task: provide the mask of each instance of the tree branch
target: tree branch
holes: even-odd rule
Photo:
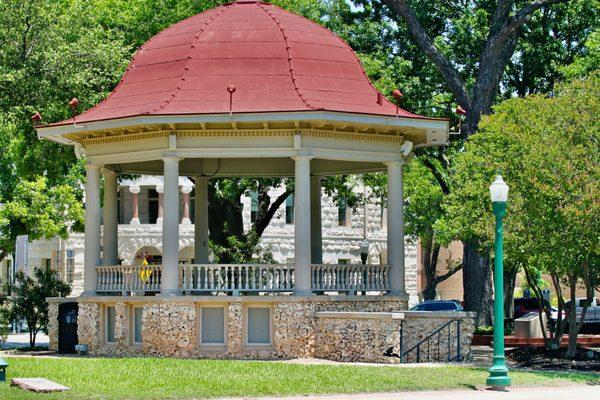
[[[289,189],[277,197],[273,203],[271,203],[267,211],[261,216],[256,220],[255,226],[256,232],[259,238],[260,238],[272,219],[275,213],[279,208],[294,191]]]
[[[419,47],[436,66],[442,75],[459,104],[466,110],[470,109],[471,100],[464,83],[455,69],[450,62],[435,46],[416,16],[414,12],[405,0],[383,0],[383,3],[387,5],[390,9],[397,13],[404,19],[413,38]]]
[[[420,159],[425,166],[429,169],[440,186],[441,189],[444,194],[447,195],[450,193],[450,189],[443,176],[432,162],[426,157],[420,157]]]
[[[507,22],[503,29],[501,29],[494,39],[494,47],[497,48],[502,47],[511,34],[517,30],[529,20],[535,11],[551,4],[561,3],[571,1],[569,0],[536,0],[522,8],[511,18]]]
[[[436,284],[440,283],[449,278],[457,272],[463,269],[463,263],[461,263],[454,266],[454,267],[449,269],[445,274],[441,275],[440,275],[435,278]]]

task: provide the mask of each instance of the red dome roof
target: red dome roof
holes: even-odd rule
[[[379,115],[396,115],[396,106],[381,97],[378,104],[378,91],[372,86],[356,56],[348,44],[320,25],[270,4],[247,0],[232,3],[209,10],[189,18],[162,31],[143,45],[133,59],[119,84],[106,100],[76,118],[79,123],[145,115],[221,114],[230,112],[230,94],[227,87],[235,86],[231,107],[234,113],[304,111],[320,110]],[[420,117],[400,109],[400,117]]]

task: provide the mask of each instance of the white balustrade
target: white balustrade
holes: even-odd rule
[[[179,289],[185,293],[195,293],[226,292],[235,294],[243,292],[290,292],[294,290],[295,281],[293,264],[179,264]],[[390,265],[356,265],[312,264],[311,269],[311,290],[316,292],[335,291],[352,293],[358,291],[390,291]],[[118,266],[96,266],[97,292],[160,292],[162,265],[132,266],[122,265]]]
[[[354,265],[320,264],[313,264],[311,267],[311,281],[313,291],[344,291],[348,292],[361,291],[388,291],[390,288],[390,265],[364,265],[360,264]]]
[[[161,272],[162,266],[158,265],[134,266],[121,265],[117,266],[96,266],[97,292],[158,292],[161,288]]]
[[[292,264],[274,264],[270,265],[254,264],[180,264],[179,287],[185,292],[230,292],[234,293],[243,292],[279,292],[292,291],[294,287],[294,269]]]

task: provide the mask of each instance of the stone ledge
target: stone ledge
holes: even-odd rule
[[[476,312],[458,311],[402,311],[406,318],[475,318],[477,314]]]
[[[283,302],[290,303],[297,302],[301,303],[324,302],[379,302],[383,301],[387,302],[404,301],[408,300],[407,296],[378,295],[372,296],[326,295],[302,296],[289,295],[243,296],[211,296],[190,295],[186,296],[171,296],[167,297],[159,296],[83,296],[68,298],[47,298],[48,303],[62,303],[67,302],[90,303],[141,303],[145,304],[150,303],[230,303],[234,302],[249,303],[279,303]]]
[[[317,312],[313,314],[316,318],[339,319],[362,319],[385,320],[403,320],[405,316],[402,312],[395,313],[395,312],[390,313],[382,312]]]

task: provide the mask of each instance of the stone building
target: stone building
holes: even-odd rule
[[[374,361],[412,360],[426,344],[432,360],[461,360],[468,352],[472,323],[467,313],[415,313],[406,311],[415,275],[408,267],[415,250],[406,251],[404,232],[402,170],[415,148],[444,145],[448,136],[448,121],[413,114],[388,101],[369,81],[356,55],[345,42],[321,26],[266,2],[238,0],[193,16],[160,32],[139,49],[116,89],[103,102],[73,119],[36,128],[40,138],[76,147],[86,158],[86,224],[83,239],[83,293],[74,300],[51,299],[50,345],[67,350],[75,341],[94,354],[143,354],[160,356],[234,358],[310,357]],[[275,247],[286,263],[233,265],[211,263],[208,241],[208,182],[212,177],[294,177],[293,228],[277,218],[262,245]],[[373,238],[368,264],[353,264],[358,242],[325,211],[321,187],[322,176],[357,174],[378,171],[388,173],[386,229],[379,232],[386,249]],[[136,264],[135,254],[120,249],[120,235],[136,235],[119,228],[118,174],[162,176],[162,218],[151,245],[160,251],[160,262]],[[194,177],[194,230],[183,222],[191,218],[191,188],[181,184],[181,177]],[[340,245],[325,234],[329,230],[348,239]],[[435,344],[432,339],[441,334],[453,339]],[[193,254],[180,251],[193,243]]]
[[[162,258],[162,204],[163,180],[161,176],[144,176],[134,180],[125,180],[119,184],[117,201],[118,235],[118,263],[122,265],[134,265],[142,263],[144,259],[152,263],[159,263]],[[387,209],[375,201],[352,209],[323,194],[322,201],[323,262],[327,264],[361,264],[361,244],[368,243],[368,264],[386,264],[387,250]],[[84,254],[84,234],[72,233],[68,239],[37,240],[28,244],[27,271],[31,273],[35,267],[48,267],[56,270],[63,279],[72,285],[73,290],[71,296],[80,296],[83,290]],[[276,262],[281,264],[294,263],[294,214],[293,195],[278,210],[262,236],[261,247],[271,252]],[[194,182],[182,176],[179,181],[180,194],[179,205],[179,263],[194,264],[195,195]],[[407,241],[405,245],[406,283],[411,305],[417,302],[417,270],[416,245]],[[255,208],[252,195],[242,197],[244,227],[247,232],[252,223],[252,213]],[[12,258],[6,258],[0,271],[0,279],[4,280],[11,274]],[[276,188],[269,194],[273,199],[284,192],[284,188]],[[362,192],[365,188],[358,186],[356,190]]]

